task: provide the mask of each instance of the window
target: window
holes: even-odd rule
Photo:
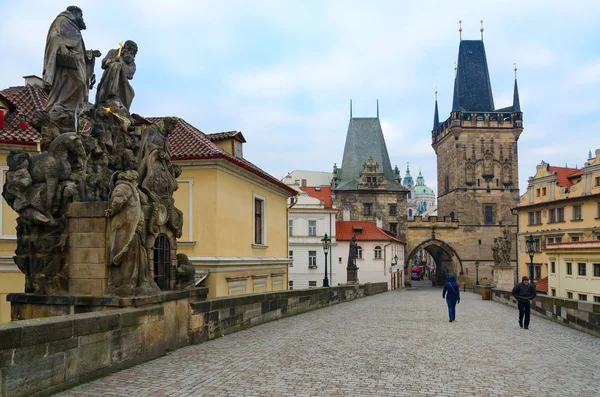
[[[547,191],[545,186],[544,188],[543,186],[542,191],[542,196],[546,196],[546,191]]]
[[[578,263],[578,275],[581,276],[586,276],[586,263]]]
[[[596,218],[600,218],[600,202],[597,202],[597,213]]]
[[[316,284],[317,282],[315,281],[309,281],[309,288],[314,288],[318,285]]]
[[[307,186],[307,181],[306,179],[302,179],[301,181],[302,185],[300,186],[305,187]]]
[[[594,277],[600,277],[600,264],[593,264],[593,271]]]
[[[264,234],[264,200],[255,196],[254,201],[254,243],[258,245],[262,245],[265,243]]]
[[[540,192],[541,192],[540,188],[537,188],[536,191],[536,197],[540,197]]]
[[[529,225],[535,225],[540,224],[542,223],[541,218],[541,211],[532,211],[528,213],[529,218]]]
[[[484,208],[484,223],[489,225],[494,223],[494,215],[493,213],[494,207],[490,205],[485,205]]]
[[[366,179],[367,185],[370,186],[376,186],[377,184],[377,177],[371,177],[367,176]]]
[[[556,223],[556,208],[554,208],[548,210],[548,223]]]
[[[394,235],[398,234],[397,233],[397,223],[389,223],[389,231]]]
[[[551,289],[551,294],[552,296],[556,296],[556,289]]]
[[[288,288],[289,290],[293,290],[293,281],[291,280],[289,281],[288,282]]]
[[[573,274],[572,271],[572,264],[571,262],[567,262],[566,265],[566,271],[567,275],[571,275]]]
[[[293,259],[293,251],[291,250],[289,250],[288,257],[289,259]]]
[[[308,264],[309,268],[312,268],[317,267],[316,259],[316,251],[308,251]]]
[[[556,221],[559,222],[564,222],[564,207],[559,207],[561,208],[556,208]]]
[[[408,209],[408,216],[411,217],[413,216],[413,212],[412,209]]]
[[[357,259],[362,259],[362,247],[358,246],[357,246],[356,250],[357,254]]]
[[[577,221],[582,220],[582,206],[580,205],[574,205],[573,208],[573,215],[572,219],[573,221]]]
[[[341,264],[342,262],[342,257],[339,257],[338,259],[338,263]]]
[[[594,302],[596,303],[600,303],[600,296],[594,296]]]
[[[316,236],[316,220],[309,220],[308,225],[308,235],[311,236]]]
[[[576,242],[580,241],[580,237],[576,235],[575,236],[571,236],[570,239],[571,242]]]
[[[164,234],[159,234],[155,240],[153,254],[154,252],[154,280],[155,282],[161,290],[166,290],[170,289],[170,276],[171,252],[169,238]]]
[[[397,214],[397,205],[395,204],[390,204],[389,207],[389,215],[392,216],[396,216]]]
[[[371,215],[372,213],[372,203],[364,203],[363,206],[363,211],[364,215]]]
[[[242,143],[238,141],[234,141],[234,156],[238,158],[243,158],[243,156]]]
[[[578,294],[578,299],[581,301],[587,301],[587,295],[585,294]]]
[[[541,270],[542,266],[540,265],[534,265],[534,280],[540,280],[541,278]]]
[[[556,273],[555,262],[551,262],[551,273],[554,273],[552,274]]]
[[[567,295],[568,299],[573,299],[573,293],[571,292],[567,292]]]
[[[546,243],[549,244],[558,243],[562,242],[562,237],[549,237],[546,239]]]
[[[600,186],[600,177],[595,177],[595,185],[596,187]]]
[[[293,236],[293,220],[289,219],[291,220],[288,220],[288,230],[289,236]]]
[[[382,255],[382,250],[380,246],[376,246],[374,251],[375,257],[375,259],[381,259]]]

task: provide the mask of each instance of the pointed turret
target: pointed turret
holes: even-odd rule
[[[482,40],[463,40],[460,42],[454,91],[452,111],[469,111],[482,112],[495,110],[484,44]]]
[[[436,91],[436,96],[434,114],[433,131],[437,130],[439,126],[439,122],[438,107],[437,97],[437,93]]]
[[[403,185],[408,188],[412,187],[413,183],[413,179],[410,173],[409,165],[407,162],[407,167],[405,176],[403,180]]]
[[[514,86],[513,103],[513,112],[521,112],[519,96],[518,89],[517,79],[515,78]]]

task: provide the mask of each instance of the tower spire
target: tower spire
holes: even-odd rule
[[[459,40],[462,41],[462,20],[457,21],[459,22]]]
[[[519,95],[518,91],[517,76],[517,70],[516,63],[514,64],[515,80],[514,84],[513,105],[513,112],[521,112]]]
[[[377,117],[379,120],[379,102],[377,98]]]
[[[350,119],[352,119],[352,99],[350,99]]]
[[[437,97],[437,90],[436,88],[435,95],[435,105],[434,114],[433,131],[437,130],[437,129],[439,126],[438,104]]]
[[[481,28],[480,27],[481,37],[481,41],[483,41],[483,34],[484,30],[483,25],[483,20],[480,20]]]

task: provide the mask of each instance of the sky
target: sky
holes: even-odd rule
[[[18,1],[0,0],[0,13],[2,17],[0,87],[22,85],[22,75],[41,75],[47,29],[56,16],[72,3],[82,8],[88,29],[83,33],[86,47],[106,53],[120,41],[133,40],[138,43],[137,70],[132,82],[136,95],[130,111],[146,116],[179,116],[206,133],[237,130],[245,135],[244,157],[279,179],[294,170],[332,171],[334,163],[341,164],[352,98],[354,117],[374,117],[379,99],[380,117],[391,162],[404,171],[408,162],[414,178],[421,168],[427,184],[437,191],[435,153],[430,144],[436,88],[441,121],[446,119],[451,111],[454,69],[459,44],[458,21],[462,20],[462,39],[479,39],[481,21],[496,108],[512,105],[514,77],[513,64],[517,63],[521,106],[524,116],[524,130],[519,140],[519,172],[521,193],[541,160],[556,166],[582,167],[590,151],[600,150],[600,2],[595,0],[554,1],[520,0],[363,1],[343,0],[258,0],[196,1],[190,0]],[[96,70],[98,82],[102,73],[97,61]]]

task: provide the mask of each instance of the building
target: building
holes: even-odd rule
[[[336,229],[336,218],[337,210],[332,207],[331,190],[330,186],[303,187],[295,184],[290,186],[298,190],[298,195],[294,198],[289,210],[288,221],[289,256],[293,261],[289,268],[289,289],[301,289],[319,287],[323,286],[323,280],[327,271],[329,285],[336,285],[338,281],[338,275],[335,268],[332,264],[337,254]],[[331,240],[327,258],[327,267],[325,261],[325,254],[322,240],[326,234]]]
[[[437,210],[435,191],[426,185],[420,170],[415,184],[410,172],[409,164],[407,164],[406,174],[402,181],[403,186],[410,192],[407,195],[407,215],[409,220],[414,219],[414,216],[424,216],[435,215]]]
[[[409,246],[408,263],[413,263],[414,256],[424,249],[435,259],[438,277],[437,283],[443,283],[448,274],[455,273],[460,281],[472,285],[476,283],[476,263],[481,277],[486,277],[485,283],[493,284],[493,262],[492,250],[494,239],[501,236],[507,226],[512,234],[516,233],[517,220],[511,209],[519,203],[518,164],[518,139],[523,130],[523,114],[521,110],[516,77],[514,83],[513,103],[509,107],[495,108],[483,37],[481,40],[461,40],[459,45],[452,104],[450,116],[440,123],[437,97],[435,103],[432,135],[432,145],[437,157],[437,210],[438,216],[418,217],[408,223],[409,233]],[[513,240],[511,257],[516,258],[515,244]]]
[[[297,192],[243,158],[243,145],[246,141],[241,132],[233,131],[207,135],[183,120],[177,119],[175,128],[169,137],[174,162],[183,168],[178,180],[179,188],[175,193],[175,205],[183,212],[184,220],[183,234],[178,243],[179,251],[188,255],[198,269],[211,272],[205,281],[211,297],[288,289],[288,265],[292,262],[288,257],[287,211],[289,197]],[[47,98],[46,94],[41,88],[41,79],[27,75],[24,86],[13,87],[0,91],[0,166],[3,186],[7,170],[6,157],[11,150],[36,152],[40,136],[28,123],[36,112],[44,108]],[[23,292],[24,277],[12,260],[16,244],[16,214],[2,199],[0,221],[0,321],[9,321],[10,309],[5,296],[12,292]],[[153,123],[161,118],[148,118]]]
[[[591,300],[600,295],[600,264],[600,251],[597,243],[600,238],[600,150],[596,150],[595,157],[590,157],[582,169],[553,166],[544,162],[536,167],[536,174],[529,179],[526,193],[521,197],[519,206],[515,209],[519,218],[519,276],[529,275],[530,258],[526,246],[526,240],[531,236],[534,242],[535,252],[533,256],[533,275],[535,280],[548,278],[548,294],[570,299]]]
[[[296,185],[301,187],[312,186],[330,186],[333,177],[332,173],[317,171],[312,171],[294,170],[286,175],[282,180],[282,182],[289,186]]]
[[[346,269],[348,262],[350,243],[353,236],[356,238],[357,250],[356,266],[359,268],[358,273],[359,284],[368,283],[386,282],[389,289],[401,288],[404,284],[405,248],[406,242],[391,235],[369,221],[337,221],[336,226],[336,238],[338,245],[338,254],[336,264],[336,272],[340,275],[340,279],[345,279]]]
[[[375,118],[353,118],[351,112],[341,169],[334,166],[332,188],[333,186],[335,207],[339,209],[338,220],[343,221],[368,221],[404,241],[406,237],[407,203],[408,190],[401,185],[398,168],[392,169],[378,113]]]

